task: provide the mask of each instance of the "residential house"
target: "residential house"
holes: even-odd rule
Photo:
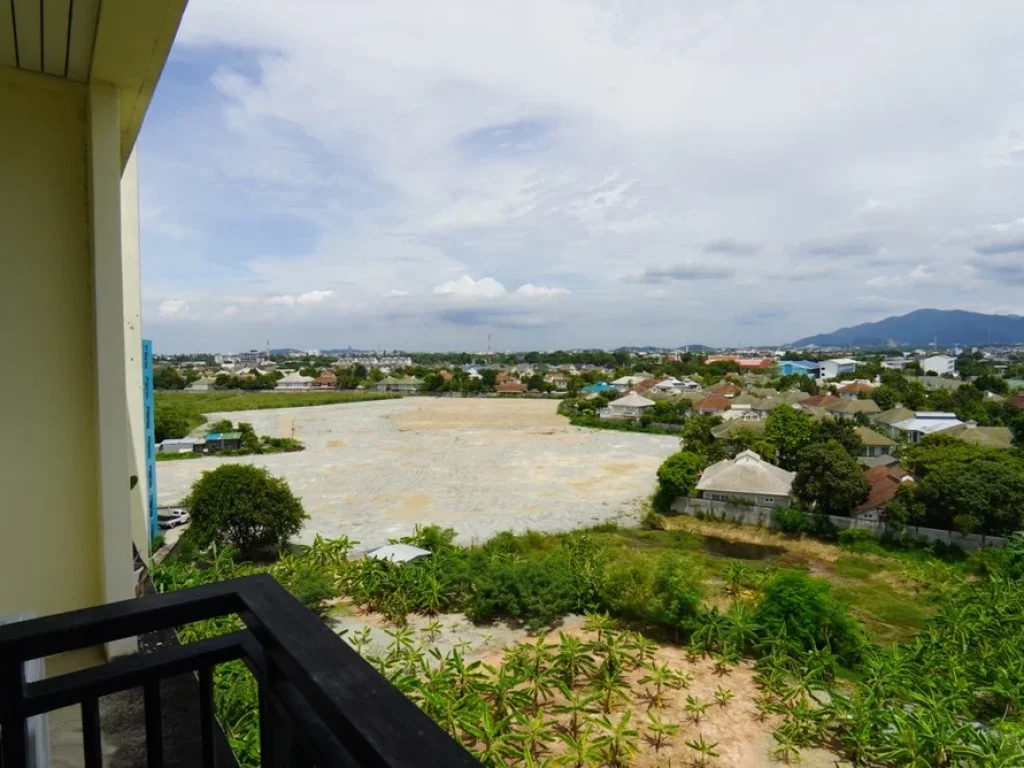
[[[918,443],[924,436],[964,425],[953,413],[937,412],[913,412],[912,417],[896,423],[892,425],[892,429],[898,434],[904,436],[913,443]]]
[[[1006,402],[1011,405],[1024,411],[1024,392],[1022,392],[1007,399]]]
[[[545,379],[545,381],[553,386],[556,391],[564,391],[568,389],[569,378],[564,374],[556,372],[548,375]]]
[[[793,375],[799,375],[814,378],[818,378],[820,370],[820,363],[814,361],[800,360],[794,361],[786,360],[779,362],[779,369],[781,374],[786,376]]]
[[[745,450],[732,459],[718,462],[705,469],[696,487],[702,498],[717,501],[740,499],[761,506],[789,506],[791,502],[791,488],[795,474],[768,463],[753,451]]]
[[[851,358],[837,358],[823,361],[820,365],[819,374],[819,378],[826,380],[831,380],[837,378],[841,375],[855,372],[857,365],[857,361]]]
[[[295,371],[286,375],[277,382],[275,389],[281,391],[307,391],[313,389],[314,377],[304,376]]]
[[[215,388],[215,382],[214,378],[208,377],[202,377],[185,386],[185,391],[192,392],[200,392],[213,391]]]
[[[896,370],[900,371],[916,362],[913,358],[891,358],[890,359],[886,359],[881,362],[881,368],[888,370]]]
[[[514,381],[508,381],[496,385],[495,392],[502,394],[516,394],[525,393],[527,390],[527,386],[525,383]]]
[[[933,373],[939,376],[946,375],[957,375],[956,358],[948,355],[935,355],[924,358],[920,361],[921,367],[925,373]]]
[[[939,434],[955,437],[971,444],[1005,450],[1013,448],[1013,434],[1006,426],[979,426],[973,420],[968,422],[941,430]]]
[[[644,410],[653,406],[656,402],[631,391],[624,396],[610,403],[605,409],[601,409],[599,414],[601,419],[620,419],[624,418],[639,419]]]
[[[731,401],[723,396],[715,394],[709,394],[704,397],[692,403],[692,410],[694,413],[710,415],[723,415],[731,408]]]
[[[866,396],[870,395],[874,391],[874,386],[866,382],[857,381],[851,382],[839,388],[839,397],[847,399],[858,399],[861,395]]]
[[[665,380],[664,376],[661,378],[649,377],[634,385],[631,389],[633,391],[640,394],[644,394],[652,390],[652,388]]]
[[[741,393],[742,391],[741,387],[730,381],[722,381],[708,389],[708,393],[728,398],[732,398]]]
[[[859,426],[854,429],[863,444],[860,456],[865,457],[890,456],[895,448],[896,444],[894,440],[887,436],[867,427]]]
[[[401,378],[387,377],[381,380],[375,385],[374,389],[379,392],[414,393],[420,390],[422,385],[422,381],[415,377],[410,377]],[[526,385],[522,385],[524,389]]]
[[[879,414],[881,410],[875,401],[870,399],[847,399],[839,398],[837,402],[830,403],[823,406],[828,413],[834,417],[848,419],[854,419],[857,414],[864,414],[869,417],[873,414]]]
[[[206,453],[217,453],[224,450],[237,450],[241,448],[242,433],[237,431],[232,431],[222,433],[212,432],[205,435],[204,442],[204,446],[201,450]]]
[[[329,390],[336,388],[338,381],[337,377],[331,370],[324,370],[313,380],[312,384],[313,388]]]
[[[589,394],[601,395],[604,394],[616,393],[620,391],[617,386],[600,381],[593,384],[582,387],[581,392]]]
[[[855,509],[851,517],[862,520],[876,522],[884,520],[885,505],[893,499],[901,488],[916,481],[909,473],[897,466],[878,466],[865,470],[864,475],[871,487],[867,499]]]
[[[824,408],[839,403],[841,399],[829,393],[822,393],[807,397],[795,404],[794,407],[805,410],[812,408]]]
[[[177,439],[167,439],[161,442],[158,446],[158,452],[163,453],[191,453],[195,452],[195,447],[197,443],[201,443],[204,441],[186,437]]]
[[[621,392],[625,392],[645,380],[648,376],[636,375],[629,375],[618,378],[610,383]]]

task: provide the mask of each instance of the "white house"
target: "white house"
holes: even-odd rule
[[[905,435],[912,443],[916,443],[926,436],[944,430],[963,425],[962,421],[958,419],[954,413],[938,412],[914,412],[912,417],[895,423],[891,425],[893,432]]]
[[[649,377],[644,376],[631,375],[621,377],[611,382],[620,392],[624,392]]]
[[[768,463],[753,451],[745,450],[732,459],[718,462],[705,469],[696,487],[702,497],[709,500],[726,501],[733,499],[742,499],[760,506],[788,506],[791,502],[791,488],[795,474]]]
[[[920,360],[922,369],[926,374],[930,372],[940,376],[947,374],[952,375],[956,375],[956,358],[946,355],[933,355]]]
[[[915,362],[913,359],[907,358],[890,358],[882,361],[881,368],[889,370],[899,370],[901,371],[908,366]]]
[[[312,377],[304,376],[295,371],[286,375],[277,382],[276,389],[287,391],[303,391],[312,389],[314,380]]]
[[[388,377],[378,382],[374,388],[380,392],[393,392],[414,393],[418,391],[422,384],[422,381],[414,377],[396,378]]]
[[[197,392],[211,391],[215,389],[215,379],[208,377],[202,377],[188,385],[185,389],[186,391]]]
[[[655,405],[655,402],[632,392],[608,404],[608,407],[600,411],[600,418],[639,418],[645,409]]]
[[[857,361],[851,358],[837,358],[823,361],[820,365],[819,378],[826,380],[834,379],[843,374],[855,372],[857,365]]]

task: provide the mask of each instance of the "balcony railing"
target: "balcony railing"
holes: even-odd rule
[[[143,688],[147,759],[150,768],[163,766],[164,744],[159,681],[189,672],[197,673],[203,768],[215,765],[214,666],[237,659],[243,660],[258,681],[261,766],[280,766],[479,767],[479,763],[270,576],[258,575],[207,586],[130,600],[0,627],[0,737],[3,768],[27,767],[27,718],[63,707],[81,705],[85,768],[102,766],[99,697],[134,688]],[[247,628],[224,636],[119,658],[102,665],[31,683],[25,681],[24,662],[202,620],[236,613]]]

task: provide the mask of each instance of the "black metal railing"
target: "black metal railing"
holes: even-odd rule
[[[215,725],[212,672],[216,665],[241,658],[258,680],[261,766],[280,766],[479,767],[479,763],[269,575],[258,575],[191,589],[144,597],[0,627],[0,751],[2,768],[27,767],[27,719],[75,703],[81,706],[85,768],[102,766],[99,697],[141,686],[143,693],[147,759],[150,768],[164,766],[164,744],[160,689],[162,680],[193,671],[198,675],[202,768],[215,766]],[[223,636],[114,659],[106,664],[31,683],[25,681],[24,662],[202,620],[237,613],[247,629]]]

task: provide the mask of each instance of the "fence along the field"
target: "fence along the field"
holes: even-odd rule
[[[683,498],[673,504],[673,511],[694,516],[711,516],[719,520],[769,528],[773,527],[774,507],[745,505],[697,498]],[[963,535],[954,531],[912,526],[907,526],[905,533],[906,537],[927,543],[938,542],[955,545],[966,551],[974,550],[984,547],[1002,547],[1006,541],[1003,537],[978,534]],[[888,529],[888,523],[844,517],[828,516],[838,529],[856,528],[869,531],[877,538],[881,538]]]

